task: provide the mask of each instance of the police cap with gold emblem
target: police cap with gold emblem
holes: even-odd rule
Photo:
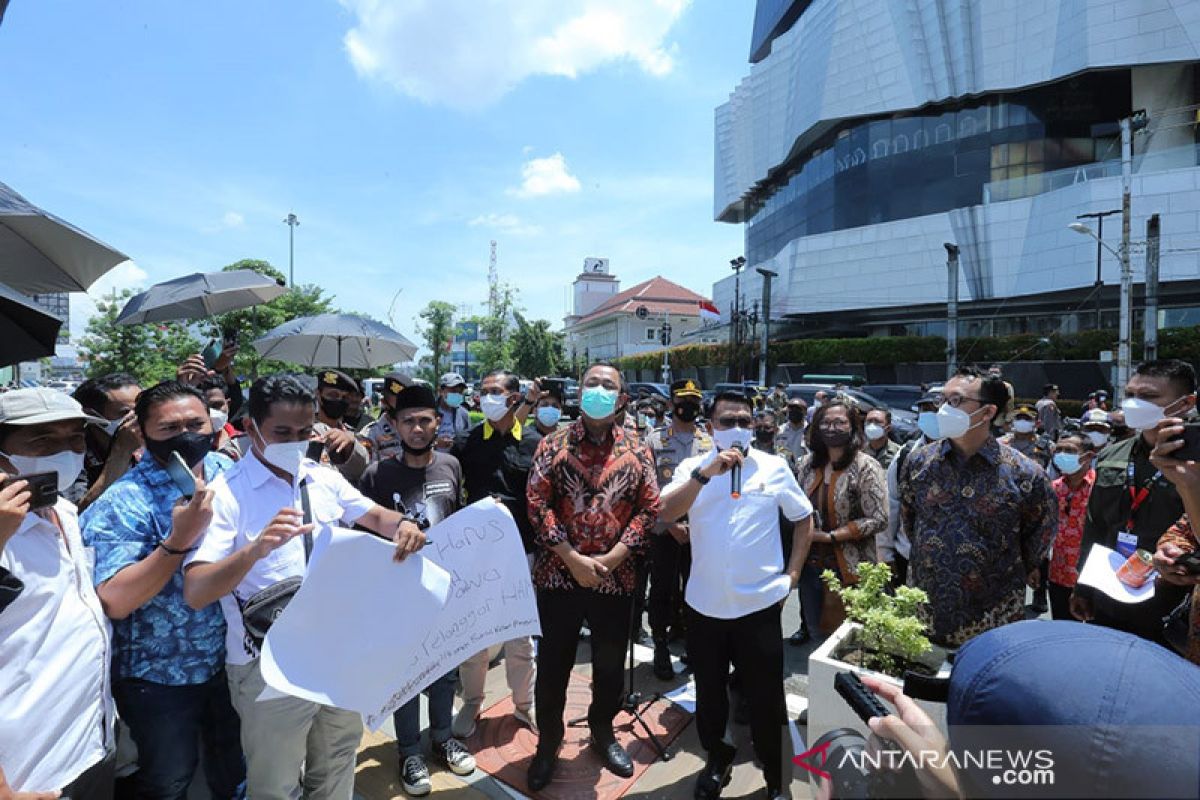
[[[392,397],[398,396],[405,388],[413,385],[413,381],[411,377],[405,373],[396,372],[385,375],[382,392],[385,396]]]
[[[702,395],[700,387],[698,383],[691,379],[682,379],[674,382],[670,385],[670,391],[672,399],[694,399],[698,401],[702,399]]]
[[[333,388],[348,392],[360,392],[357,382],[345,373],[338,370],[329,369],[318,372],[318,389],[325,388]]]

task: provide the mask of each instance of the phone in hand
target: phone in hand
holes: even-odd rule
[[[10,476],[0,485],[0,489],[18,481],[24,481],[28,483],[27,490],[30,494],[30,511],[53,506],[57,502],[58,494],[58,475],[56,471],[47,472]]]
[[[1181,440],[1185,443],[1183,447],[1170,454],[1171,458],[1188,461],[1200,461],[1200,422],[1189,422],[1184,424],[1182,434],[1174,439],[1175,442]]]
[[[178,452],[172,452],[167,461],[166,470],[172,481],[188,501],[195,495],[196,487],[195,478],[191,470]]]
[[[223,350],[238,346],[238,331],[234,328],[227,328],[222,331],[222,340],[221,342]]]
[[[1189,574],[1200,574],[1200,551],[1193,551],[1184,554],[1174,559],[1174,566],[1185,568]]]
[[[325,449],[325,443],[320,440],[311,440],[308,445],[305,454],[306,459],[320,463]]]
[[[216,362],[220,359],[223,349],[222,343],[214,339],[209,341],[200,354],[207,369],[213,369]]]

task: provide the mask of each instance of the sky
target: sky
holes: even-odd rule
[[[713,113],[747,72],[753,0],[339,0],[167,3],[157,0],[11,0],[0,33],[0,181],[132,257],[72,301],[72,335],[79,336],[98,296],[258,257],[288,271],[288,212],[295,212],[295,281],[323,286],[342,310],[369,313],[417,341],[415,316],[432,299],[449,301],[478,314],[486,298],[489,240],[497,240],[500,279],[515,285],[528,315],[561,325],[569,287],[587,256],[607,257],[625,289],[658,273],[706,295],[742,249],[742,229],[712,221]]]

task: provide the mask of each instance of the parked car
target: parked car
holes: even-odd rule
[[[904,442],[919,434],[919,430],[916,425],[917,415],[908,408],[896,408],[859,389],[847,388],[837,391],[855,400],[864,414],[875,408],[883,408],[892,411],[892,438],[899,442]],[[835,391],[831,384],[789,384],[785,390],[789,398],[801,397],[811,407],[817,390]]]
[[[916,403],[925,393],[919,385],[889,384],[876,384],[859,387],[862,391],[883,402],[893,409],[900,409],[913,410]]]
[[[643,382],[631,382],[626,384],[626,391],[631,398],[635,398],[652,395],[658,395],[666,399],[670,398],[670,392],[668,384],[663,383]]]
[[[580,411],[579,403],[580,401],[580,391],[578,382],[572,378],[564,378],[563,402],[563,414],[568,418],[573,420],[578,418]]]

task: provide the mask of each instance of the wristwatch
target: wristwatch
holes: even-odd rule
[[[700,467],[696,467],[690,474],[691,478],[695,480],[702,485],[706,485],[710,482],[710,478],[703,475]]]

